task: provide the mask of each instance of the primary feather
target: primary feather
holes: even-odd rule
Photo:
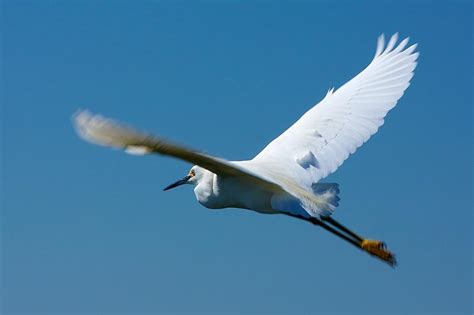
[[[152,153],[156,153],[173,157],[198,165],[216,174],[223,176],[237,177],[242,180],[264,187],[270,191],[280,192],[283,191],[281,187],[267,178],[260,174],[256,174],[234,162],[208,155],[187,147],[173,143],[163,138],[133,129],[112,119],[93,114],[87,111],[78,111],[73,118],[73,122],[78,135],[85,140],[92,143],[104,146],[125,150],[128,154],[141,155]]]
[[[417,64],[418,53],[414,52],[416,44],[405,49],[409,38],[403,40],[396,46],[398,34],[394,34],[391,38],[386,47],[383,35],[379,37],[375,56],[370,64],[359,74],[334,92],[331,89],[323,100],[304,114],[301,118],[282,134],[265,147],[252,161],[259,163],[269,163],[284,165],[288,176],[292,178],[302,186],[309,189],[312,185],[336,170],[352,153],[378,131],[379,127],[384,123],[384,118],[390,109],[394,107],[408,86],[414,70]]]

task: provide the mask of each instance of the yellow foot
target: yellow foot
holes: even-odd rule
[[[374,240],[370,240],[364,239],[361,243],[361,248],[368,252],[370,254],[379,258],[383,260],[393,267],[396,265],[396,262],[394,254],[387,250],[384,242]]]

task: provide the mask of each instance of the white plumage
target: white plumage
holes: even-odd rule
[[[204,154],[170,142],[158,137],[134,130],[109,119],[83,111],[75,115],[74,122],[79,135],[86,140],[100,145],[121,148],[132,154],[158,153],[182,159],[195,164],[188,176],[173,186],[184,183],[194,184],[196,197],[200,203],[209,208],[239,207],[265,213],[282,213],[311,220],[326,218],[337,208],[339,188],[337,184],[323,184],[317,183],[333,172],[359,147],[373,135],[384,122],[384,118],[390,109],[394,107],[409,85],[415,68],[417,59],[416,44],[407,48],[408,38],[404,39],[397,46],[398,35],[394,34],[385,47],[384,35],[379,37],[375,56],[369,65],[359,74],[335,91],[331,89],[320,103],[309,110],[287,130],[264,148],[254,159],[246,161],[229,161]]]
[[[376,55],[367,68],[340,88],[334,94],[331,89],[323,100],[303,115],[300,119],[281,135],[270,143],[266,148],[255,157],[254,161],[265,162],[276,161],[280,162],[285,161],[285,165],[296,164],[291,169],[286,168],[289,177],[293,177],[301,186],[308,187],[336,170],[352,153],[372,136],[384,122],[384,118],[390,109],[394,107],[408,86],[416,65],[417,53],[413,53],[416,47],[416,43],[403,51],[408,42],[408,38],[404,40],[394,49],[398,34],[394,34],[385,49],[383,35],[379,38]]]

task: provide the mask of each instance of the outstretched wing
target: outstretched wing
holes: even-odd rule
[[[141,132],[119,123],[111,119],[105,118],[99,115],[94,115],[87,111],[80,111],[74,115],[73,120],[74,125],[79,136],[85,140],[92,143],[113,148],[124,149],[127,153],[139,155],[152,153],[156,153],[173,157],[198,165],[216,174],[227,176],[239,177],[243,180],[250,182],[275,192],[281,192],[282,188],[272,181],[254,173],[253,172],[231,162],[220,158],[210,156],[174,143],[169,142],[162,138]]]
[[[272,163],[283,167],[288,170],[288,175],[304,187],[308,187],[333,172],[359,147],[373,135],[384,122],[384,118],[390,109],[392,109],[408,87],[417,63],[418,54],[415,50],[416,44],[404,49],[408,42],[408,37],[395,46],[399,35],[395,34],[391,38],[386,46],[383,35],[379,37],[375,56],[371,63],[359,74],[341,87],[335,92],[331,89],[322,101],[308,111],[295,123],[281,135],[275,139],[252,160],[259,163]]]

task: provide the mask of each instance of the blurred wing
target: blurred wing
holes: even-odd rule
[[[394,34],[386,46],[383,35],[379,37],[376,53],[374,58],[367,68],[341,87],[335,92],[331,89],[322,101],[308,111],[295,123],[281,135],[275,139],[254,158],[254,162],[280,164],[288,170],[288,176],[292,176],[301,185],[308,187],[333,172],[359,147],[373,135],[384,122],[384,118],[390,109],[394,107],[409,85],[409,81],[413,77],[417,59],[419,54],[414,52],[416,44],[404,49],[408,42],[408,37],[395,46],[399,35]]]
[[[113,148],[124,149],[127,153],[139,155],[154,153],[170,156],[198,165],[216,174],[227,176],[234,176],[261,186],[271,191],[277,192],[282,191],[280,186],[244,168],[226,160],[210,156],[182,146],[168,142],[162,138],[134,130],[113,120],[105,118],[99,115],[94,115],[86,111],[80,111],[74,115],[73,122],[78,135],[85,140],[92,143]]]

